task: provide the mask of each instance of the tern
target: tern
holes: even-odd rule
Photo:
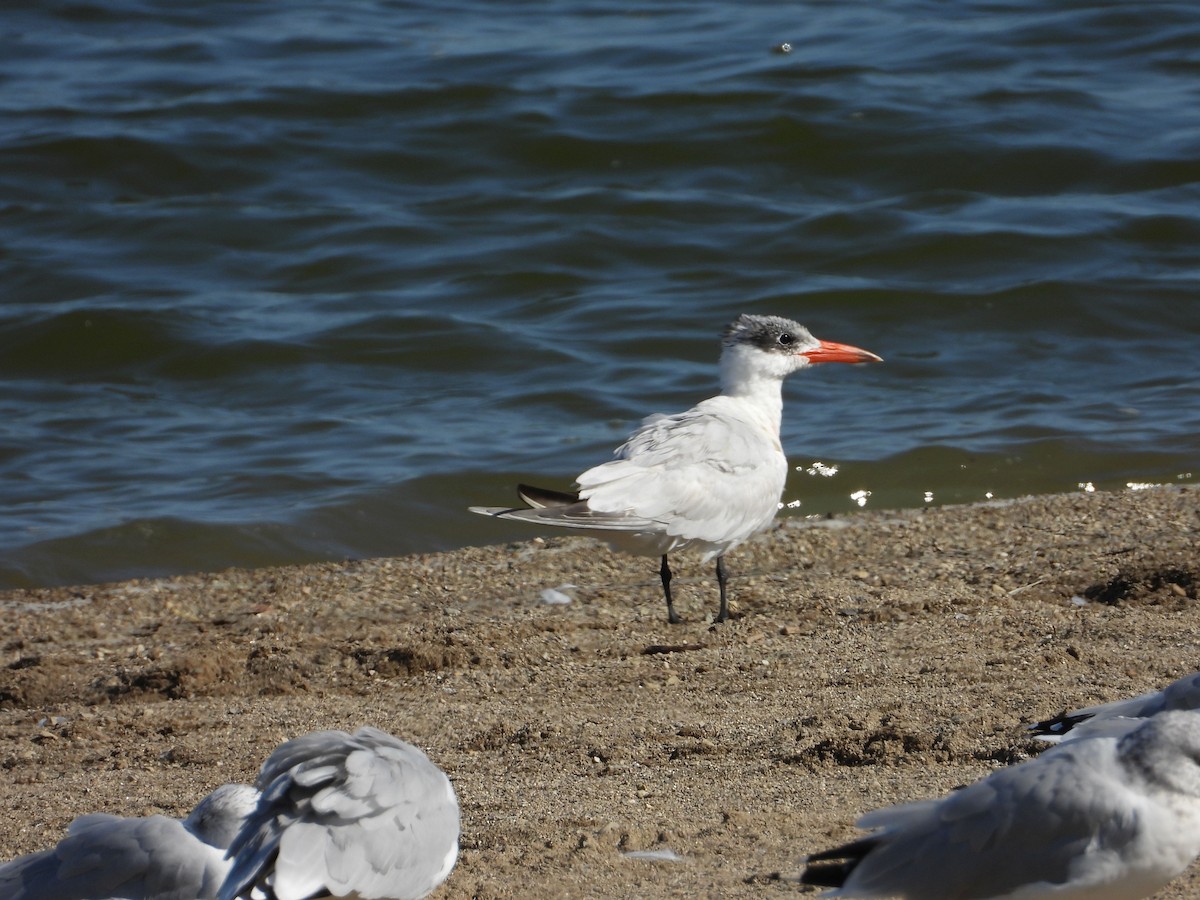
[[[183,820],[159,815],[137,818],[126,818],[100,813],[79,816],[69,825],[67,836],[51,849],[23,856],[0,866],[0,898],[7,900],[99,900],[103,898],[153,897],[162,900],[205,900],[215,898],[233,863],[226,856],[226,850],[257,801],[259,792],[248,785],[226,784],[213,791]]]
[[[228,849],[234,865],[219,893],[220,900],[268,897],[278,900],[299,900],[327,896],[416,900],[429,894],[448,877],[457,860],[460,825],[458,800],[447,776],[418,748],[375,728],[363,727],[352,735],[341,731],[316,731],[280,745],[263,764],[257,782],[263,796]]]
[[[1095,736],[1063,743],[1032,760],[999,771],[945,797],[881,809],[864,815],[856,824],[874,832],[848,844],[810,856],[801,883],[833,888],[820,896],[858,898],[909,898],[913,900],[1083,898],[1090,900],[1130,900],[1152,895],[1180,873],[1200,854],[1200,712],[1166,711],[1147,719],[1121,736]]]
[[[613,453],[615,458],[585,471],[577,477],[578,492],[568,492],[518,485],[518,494],[527,507],[470,507],[471,512],[494,517],[574,529],[597,536],[619,550],[640,555],[661,557],[660,576],[670,623],[681,622],[674,608],[668,554],[680,549],[700,550],[703,563],[715,559],[720,602],[716,623],[728,619],[725,553],[770,526],[777,512],[787,476],[787,461],[780,442],[783,380],[793,372],[824,362],[859,363],[883,361],[879,356],[854,346],[818,340],[801,324],[783,317],[743,314],[724,330],[719,364],[721,393],[680,414],[653,414]]]

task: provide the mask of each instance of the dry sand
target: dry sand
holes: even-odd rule
[[[855,816],[872,807],[940,793],[1038,751],[1021,725],[1069,707],[1132,696],[1200,668],[1200,490],[1169,488],[1120,494],[1076,494],[963,507],[862,514],[814,523],[792,520],[729,556],[734,620],[711,627],[718,599],[710,570],[681,555],[676,566],[683,626],[667,626],[654,561],[618,556],[583,538],[554,538],[443,554],[1,594],[4,657],[0,683],[0,859],[50,846],[80,812],[181,814],[219,782],[251,779],[275,744],[307,730],[373,724],[423,746],[454,780],[464,810],[461,860],[438,898],[794,897],[803,854],[851,837]],[[1200,896],[1200,876],[1189,872],[1160,897]],[[576,584],[570,605],[543,605],[540,590]],[[678,861],[631,859],[625,851],[669,848]]]

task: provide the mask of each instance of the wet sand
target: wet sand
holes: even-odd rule
[[[712,627],[717,600],[712,571],[681,555],[675,567],[682,626],[667,625],[654,560],[618,556],[583,538],[549,538],[441,554],[0,594],[4,626],[0,697],[0,859],[52,845],[80,812],[181,814],[220,782],[251,779],[274,745],[305,730],[375,725],[420,745],[452,776],[463,807],[462,854],[439,898],[792,897],[804,854],[852,836],[855,816],[876,806],[938,794],[1038,751],[1022,725],[1070,707],[1133,696],[1200,668],[1200,490],[1165,488],[1136,492],[1062,495],[964,507],[863,514],[815,522],[792,520],[729,555],[733,621]],[[1200,896],[1196,866],[1158,897]],[[548,606],[539,592],[566,584],[572,603]],[[670,849],[679,860],[631,859],[627,851]]]

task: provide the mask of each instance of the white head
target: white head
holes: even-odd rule
[[[722,388],[727,393],[739,393],[762,381],[780,382],[789,374],[810,365],[827,362],[861,363],[882,361],[879,356],[853,346],[818,340],[800,323],[782,317],[744,314],[726,327],[722,338],[721,373]]]
[[[240,829],[244,820],[256,807],[259,797],[259,791],[249,785],[239,784],[226,784],[219,787],[202,800],[184,820],[184,826],[199,839],[218,849],[227,849]]]

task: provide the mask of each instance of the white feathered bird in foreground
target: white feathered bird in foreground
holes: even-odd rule
[[[680,622],[672,600],[668,553],[684,549],[699,550],[705,563],[715,558],[720,601],[717,623],[728,618],[724,553],[769,527],[777,512],[787,475],[787,461],[780,443],[783,380],[788,374],[815,364],[830,362],[857,363],[882,361],[877,355],[856,347],[818,340],[797,322],[777,316],[742,315],[724,331],[720,364],[722,393],[676,415],[651,415],[615,452],[616,458],[579,474],[577,494],[520,485],[517,492],[529,508],[470,507],[473,513],[573,529],[594,534],[619,549],[640,555],[661,556],[660,575],[670,623]]]
[[[215,897],[232,865],[225,851],[258,800],[258,791],[248,785],[226,784],[211,793],[183,820],[157,815],[140,818],[126,818],[105,814],[91,814],[78,817],[68,827],[68,835],[52,849],[23,856],[0,867],[0,899],[5,900],[104,900],[108,898],[154,898],[158,900],[208,900]]]
[[[1122,736],[1095,736],[1063,743],[1032,760],[995,772],[980,781],[944,797],[876,810],[859,819],[857,826],[875,831],[855,841],[811,856],[801,882],[833,888],[821,896],[856,898],[909,898],[913,900],[1038,900],[1131,900],[1152,895],[1181,872],[1200,854],[1200,712],[1168,711],[1149,718]]]
[[[339,731],[315,732],[280,745],[264,763],[257,781],[263,796],[229,849],[235,864],[219,894],[220,900],[257,897],[293,900],[324,896],[415,900],[426,896],[448,877],[457,859],[460,823],[457,798],[448,778],[420,749],[374,728],[361,728],[352,735]]]

